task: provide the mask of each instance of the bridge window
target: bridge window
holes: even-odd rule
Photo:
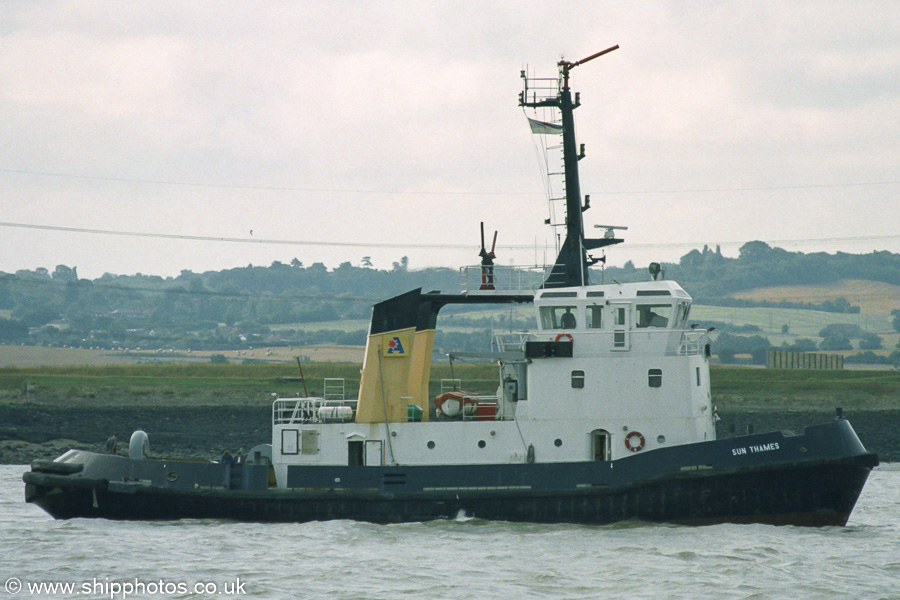
[[[602,328],[602,306],[593,305],[587,307],[586,319],[586,327],[590,329],[598,329]]]
[[[676,327],[680,328],[684,327],[687,321],[690,311],[691,305],[688,303],[679,303],[678,306],[676,321]]]
[[[574,329],[577,327],[576,310],[576,306],[546,306],[540,308],[541,325],[542,329],[546,330],[553,329]]]
[[[636,324],[636,328],[664,328],[668,326],[672,305],[665,304],[661,304],[652,305],[648,304],[646,305],[636,305],[636,311],[637,315]]]

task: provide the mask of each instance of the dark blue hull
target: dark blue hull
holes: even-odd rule
[[[656,450],[609,462],[548,463],[460,466],[358,467],[293,467],[288,474],[289,489],[272,489],[265,486],[267,467],[246,464],[238,474],[225,465],[132,460],[85,453],[73,456],[69,473],[56,472],[58,463],[36,464],[25,476],[27,499],[57,518],[88,517],[135,519],[217,518],[254,521],[303,521],[345,519],[387,523],[453,518],[461,513],[478,518],[513,521],[605,524],[628,520],[698,524],[731,523],[760,523],[820,526],[845,525],[872,468],[878,464],[877,456],[866,452],[847,421],[840,421],[808,428],[803,435],[794,436],[776,432]]]

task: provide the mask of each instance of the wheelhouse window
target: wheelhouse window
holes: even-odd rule
[[[613,333],[613,348],[626,348],[626,332],[622,328],[627,327],[627,313],[625,307],[617,307],[613,309],[615,329]]]
[[[672,309],[672,306],[668,304],[642,304],[636,306],[636,322],[635,326],[638,328],[665,328],[668,326]]]
[[[690,311],[691,305],[688,303],[679,303],[678,305],[676,319],[676,328],[684,328],[688,319]]]
[[[558,329],[574,329],[577,327],[576,306],[545,306],[540,308],[541,326],[543,330]]]
[[[586,327],[589,329],[598,329],[602,328],[602,306],[596,305],[587,306],[586,319]]]

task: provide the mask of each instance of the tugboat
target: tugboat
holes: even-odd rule
[[[610,226],[600,239],[585,238],[579,176],[573,115],[581,100],[569,90],[573,68],[619,48],[615,46],[576,62],[560,61],[558,78],[541,80],[525,77],[520,106],[545,109],[555,116],[549,121],[530,120],[533,132],[561,135],[565,186],[565,237],[555,261],[534,285],[514,290],[493,266],[494,250],[485,250],[483,230],[480,278],[462,294],[411,291],[374,305],[357,400],[353,401],[303,397],[274,399],[271,443],[253,449],[246,464],[189,462],[148,458],[146,434],[134,433],[130,458],[73,450],[52,461],[35,461],[23,476],[26,498],[56,518],[161,519],[200,518],[298,522],[338,518],[387,523],[453,518],[461,514],[483,519],[530,522],[603,524],[629,520],[690,524],[743,523],[814,526],[845,525],[878,457],[867,451],[844,418],[808,427],[801,433],[777,431],[717,440],[710,389],[708,332],[690,325],[691,296],[675,282],[660,279],[658,266],[644,283],[592,284],[589,267],[598,261],[587,252],[622,242]],[[435,401],[428,397],[437,315],[446,304],[533,304],[537,329],[501,343],[486,357],[497,363],[498,385],[494,396],[468,394],[451,384]]]

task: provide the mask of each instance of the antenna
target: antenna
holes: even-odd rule
[[[498,232],[495,230],[491,251],[487,251],[485,246],[484,227],[484,223],[481,221],[481,250],[479,254],[481,261],[481,283],[480,290],[494,290],[494,269],[495,249]]]
[[[300,359],[300,356],[295,356],[300,373],[302,384],[303,382],[304,396],[309,398],[309,395],[306,384],[305,378],[303,374],[302,367]]]
[[[569,90],[569,71],[573,68],[618,49],[619,45],[614,46],[606,49],[580,60],[571,63],[566,61],[560,61],[558,64],[561,70],[563,78],[563,90]]]
[[[621,226],[599,225],[600,224],[593,226],[596,228],[606,229],[604,236],[605,239],[614,239],[615,235],[614,230],[626,230],[629,228],[626,226]]]
[[[563,164],[564,185],[566,210],[565,227],[565,237],[559,249],[557,258],[542,287],[567,287],[589,285],[589,266],[597,261],[587,255],[588,251],[623,242],[614,236],[613,230],[607,228],[607,235],[600,239],[585,239],[582,213],[590,208],[589,196],[581,196],[578,168],[578,162],[584,155],[584,151],[576,144],[573,112],[580,104],[579,94],[575,93],[574,102],[569,87],[569,74],[572,69],[620,48],[616,45],[574,62],[562,60],[558,62],[559,76],[552,80],[529,78],[523,73],[524,88],[519,97],[519,106],[531,108],[554,108],[559,110],[561,121]],[[544,134],[550,131],[537,131],[532,124],[533,133]]]

